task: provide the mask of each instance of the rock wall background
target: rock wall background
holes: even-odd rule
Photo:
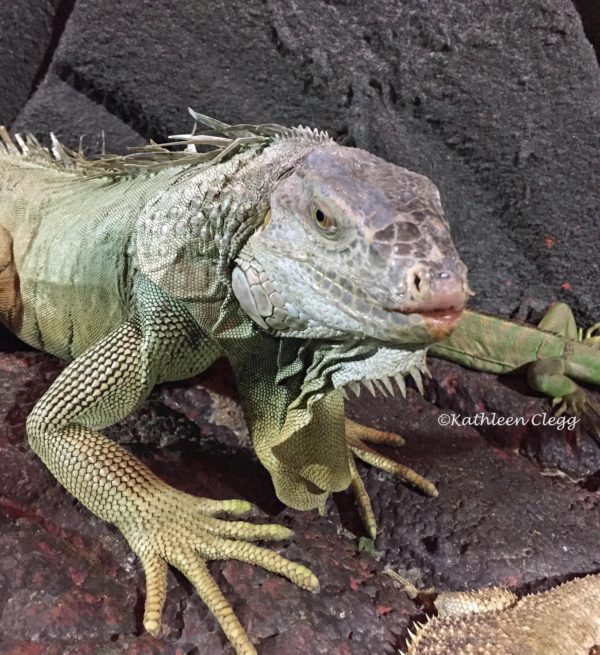
[[[410,0],[205,1],[19,0],[0,4],[0,123],[44,137],[50,130],[74,147],[82,134],[91,153],[99,149],[103,130],[109,150],[121,151],[148,138],[161,139],[190,126],[187,105],[229,122],[305,123],[327,129],[334,136],[426,174],[438,184],[460,251],[470,267],[475,306],[497,313],[522,316],[559,298],[572,304],[583,325],[600,319],[598,240],[600,233],[600,69],[592,44],[600,45],[600,16],[595,0],[485,0]],[[435,480],[442,493],[437,501],[422,498],[391,477],[365,472],[381,527],[379,562],[355,549],[361,531],[349,495],[340,495],[325,517],[285,510],[275,500],[269,481],[227,414],[236,401],[231,379],[219,368],[192,386],[159,388],[141,411],[109,434],[125,443],[167,480],[194,493],[245,497],[258,504],[266,518],[290,524],[298,536],[281,551],[315,567],[324,591],[315,597],[261,571],[237,563],[213,564],[213,571],[263,655],[286,653],[381,654],[403,647],[407,627],[420,611],[380,573],[386,564],[409,573],[418,584],[454,589],[502,583],[522,593],[580,573],[598,571],[599,450],[587,433],[578,436],[536,431],[507,432],[438,427],[437,416],[448,407],[467,414],[482,410],[526,416],[549,409],[543,400],[525,396],[518,379],[500,380],[439,363],[425,401],[410,390],[408,400],[352,401],[349,412],[366,423],[404,432],[410,445],[397,457]],[[2,655],[214,654],[232,651],[183,577],[171,574],[162,639],[141,633],[143,582],[139,567],[116,531],[92,516],[64,492],[26,447],[23,420],[60,369],[59,362],[3,339],[0,366],[0,649]],[[545,463],[547,475],[516,451],[524,451]]]

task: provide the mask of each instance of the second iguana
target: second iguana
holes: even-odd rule
[[[433,604],[438,616],[430,617],[424,623],[416,622],[412,627],[404,655],[440,655],[448,653],[455,655],[593,655],[600,646],[600,575],[593,574],[571,580],[546,591],[525,596],[520,599],[507,588],[491,587],[473,591],[435,593]],[[419,592],[411,582],[396,572],[388,569],[387,573],[414,599],[418,594],[422,599],[430,596],[433,590]]]

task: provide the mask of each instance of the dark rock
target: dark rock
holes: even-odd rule
[[[441,491],[438,499],[425,498],[389,476],[365,467],[363,471],[381,530],[375,545],[379,560],[358,551],[357,539],[363,532],[350,493],[336,495],[325,517],[285,509],[274,496],[269,477],[256,460],[238,420],[232,377],[221,364],[193,383],[161,385],[141,410],[108,433],[129,447],[165,480],[184,491],[218,498],[246,497],[259,507],[254,520],[280,522],[294,529],[294,539],[275,548],[286,556],[310,565],[321,581],[321,592],[312,595],[258,568],[230,561],[210,567],[262,654],[285,652],[352,655],[368,651],[380,655],[403,647],[409,623],[422,613],[382,572],[386,565],[399,570],[419,586],[453,590],[499,583],[523,592],[571,574],[597,570],[598,494],[565,478],[543,477],[539,469],[509,447],[507,451],[491,444],[473,427],[439,426],[443,412],[409,389],[408,398],[350,402],[349,414],[368,425],[400,431],[409,439],[404,450],[388,453],[433,479]],[[232,652],[215,622],[183,576],[171,574],[161,637],[155,640],[141,630],[144,582],[138,563],[117,531],[90,514],[62,489],[24,443],[24,421],[32,405],[63,367],[47,355],[32,352],[0,355],[0,651],[6,653],[101,655],[194,653],[201,644],[205,655]],[[462,411],[473,413],[479,401],[470,376],[458,366],[432,363],[439,383],[428,392],[444,405],[451,402],[441,394],[451,376]],[[509,407],[510,393],[500,404],[508,413],[522,411],[523,404]]]
[[[63,20],[67,17],[72,0],[24,0],[20,2],[4,2],[0,6],[0,124],[10,126],[16,115],[26,102],[46,71],[63,27]]]
[[[49,145],[49,131],[54,132],[58,139],[70,148],[77,150],[81,146],[86,153],[95,154],[102,152],[125,154],[128,147],[137,146],[143,143],[143,139],[139,134],[92,100],[78,92],[53,74],[49,74],[17,117],[12,126],[12,132],[33,132],[44,144]]]
[[[562,419],[554,414],[549,399],[538,396],[528,388],[525,370],[518,371],[511,375],[497,376],[464,369],[445,361],[430,359],[432,377],[427,386],[427,397],[435,403],[437,407],[450,410],[457,416],[456,421],[480,421],[476,428],[488,441],[504,449],[522,452],[535,460],[550,473],[556,469],[585,481],[586,477],[600,471],[600,450],[598,442],[599,418],[593,412],[577,417],[566,414]],[[600,400],[599,394],[586,389],[590,398],[598,404]]]

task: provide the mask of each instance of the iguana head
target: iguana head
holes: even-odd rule
[[[262,327],[283,336],[338,339],[371,337],[386,342],[408,344],[425,344],[446,337],[458,323],[468,292],[466,269],[453,244],[436,187],[428,178],[385,161],[363,150],[345,147],[330,142],[318,145],[281,177],[270,197],[270,210],[263,225],[253,234],[237,260],[233,275],[234,292],[244,310]]]

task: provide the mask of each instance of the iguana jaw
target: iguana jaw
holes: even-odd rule
[[[458,325],[463,313],[464,305],[459,308],[448,308],[422,312],[419,313],[425,325],[427,330],[432,336],[435,341],[444,339],[450,335]]]
[[[408,345],[413,344],[426,345],[442,339],[449,335],[458,323],[464,307],[466,295],[461,284],[448,293],[439,293],[426,299],[423,311],[415,301],[406,308],[382,306],[372,299],[366,299],[359,286],[349,287],[347,281],[329,278],[312,265],[296,260],[284,253],[263,248],[257,255],[251,241],[242,251],[232,274],[232,287],[241,307],[257,324],[279,336],[343,340],[361,338],[372,338],[384,343]]]

